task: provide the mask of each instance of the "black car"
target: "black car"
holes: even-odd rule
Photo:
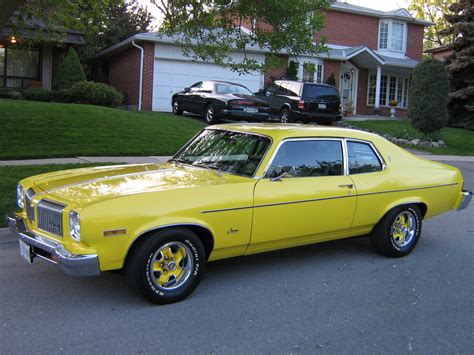
[[[285,80],[278,80],[265,89],[259,91],[256,95],[266,101],[270,106],[270,114],[279,118],[282,123],[301,121],[306,122],[315,121],[322,124],[330,124],[333,122],[341,120],[341,104],[339,94],[336,88],[329,85],[297,81]]]
[[[183,91],[177,93],[172,96],[172,107],[173,113],[180,115],[185,111],[201,115],[204,117],[207,123],[212,124],[218,123],[221,119],[230,120],[243,120],[247,121],[262,120],[267,120],[269,117],[269,106],[267,102],[258,98],[249,90],[245,86],[229,82],[221,81],[203,81],[196,83]]]

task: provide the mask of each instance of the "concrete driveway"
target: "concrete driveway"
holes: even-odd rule
[[[357,238],[212,263],[196,292],[184,302],[161,307],[150,305],[128,288],[122,276],[108,273],[92,278],[72,278],[64,275],[52,265],[37,260],[32,266],[20,259],[17,242],[8,236],[0,239],[0,353],[149,353],[172,354],[211,353],[334,353],[472,353],[474,322],[473,292],[474,240],[474,204],[465,211],[449,213],[425,222],[422,239],[411,256],[400,259],[383,258],[373,251],[367,238]],[[467,188],[474,189],[474,168],[472,163],[452,163],[464,171]]]

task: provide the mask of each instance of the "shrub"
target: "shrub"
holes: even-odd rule
[[[331,74],[328,78],[326,82],[329,85],[334,86],[336,85],[336,81],[334,73],[331,73]]]
[[[290,61],[287,69],[287,73],[286,74],[287,78],[297,78],[298,72],[298,63],[294,61]]]
[[[72,94],[71,93],[71,89],[62,89],[54,92],[54,101],[59,102],[65,103],[69,103],[73,102]]]
[[[87,80],[86,79],[83,68],[78,57],[76,51],[71,46],[63,60],[58,69],[57,77],[53,85],[53,89],[56,90],[66,89],[69,88],[76,83]]]
[[[24,91],[23,94],[24,99],[28,100],[37,101],[41,101],[48,102],[52,101],[53,97],[53,93],[49,90],[41,88],[31,88]]]
[[[444,64],[435,59],[429,59],[423,61],[415,67],[412,76],[410,90],[408,111],[413,127],[424,134],[429,135],[437,132],[447,124],[447,108],[448,90],[449,86],[448,77]]]
[[[0,98],[11,99],[22,99],[22,93],[17,91],[0,91]]]
[[[123,95],[119,91],[112,87],[108,85],[102,83],[98,83],[92,82],[85,81],[74,84],[66,95],[70,95],[71,102],[104,106],[116,106],[120,104],[123,99]]]

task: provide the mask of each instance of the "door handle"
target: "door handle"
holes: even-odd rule
[[[347,188],[352,189],[354,186],[354,184],[342,184],[338,186],[341,188]]]

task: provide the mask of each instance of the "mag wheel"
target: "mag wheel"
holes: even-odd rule
[[[150,236],[143,242],[135,248],[127,261],[126,272],[129,283],[136,288],[150,301],[157,304],[166,304],[181,301],[193,292],[197,286],[205,266],[206,258],[204,248],[196,234],[189,230],[181,228],[162,231]]]

